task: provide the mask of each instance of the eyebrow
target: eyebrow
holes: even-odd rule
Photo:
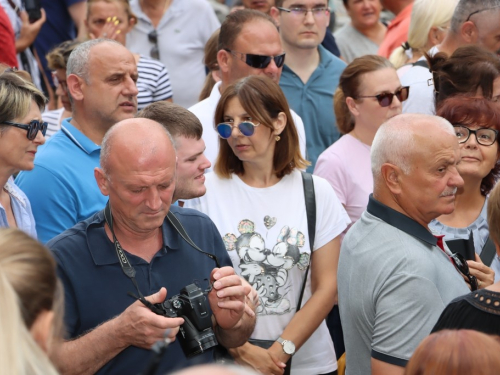
[[[313,5],[312,5],[311,9],[318,8],[327,8],[328,6],[328,4],[326,3],[317,3]],[[293,4],[289,5],[289,8],[304,8],[308,7],[304,4],[300,3],[298,4]]]

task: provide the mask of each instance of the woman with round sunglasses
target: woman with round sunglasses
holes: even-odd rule
[[[46,100],[43,94],[32,84],[13,72],[5,72],[0,75],[0,186],[4,187],[0,191],[0,227],[16,227],[23,230],[35,238],[37,237],[34,218],[31,209],[30,202],[26,196],[15,184],[12,176],[23,170],[30,170],[34,168],[34,160],[37,148],[45,143],[44,135],[47,129],[47,124],[41,120],[41,112],[45,106]]]
[[[133,14],[128,0],[87,0],[87,16],[85,23],[89,31],[89,38],[107,38],[115,40],[125,46],[127,34],[131,31],[137,22],[137,17]],[[138,111],[144,108],[149,104],[160,100],[172,101],[172,90],[169,75],[167,69],[163,63],[147,56],[141,54],[133,53],[137,66],[138,73],[137,88],[139,92],[137,97],[138,105]]]
[[[291,374],[333,374],[337,368],[334,347],[324,320],[337,299],[336,272],[340,247],[339,236],[349,223],[348,217],[328,182],[313,175],[316,206],[315,238],[313,248],[310,249],[303,180],[301,172],[307,165],[299,150],[298,137],[285,96],[277,84],[265,76],[249,76],[229,86],[222,95],[215,114],[216,129],[220,137],[220,148],[213,172],[206,175],[207,193],[203,197],[187,202],[185,206],[197,209],[209,215],[219,230],[237,273],[248,281],[258,292],[260,304],[256,311],[259,316],[251,339],[268,340],[273,344],[267,349],[260,348],[254,340],[230,351],[237,362],[254,368],[265,374],[282,374],[289,359],[294,355],[291,367]],[[300,310],[296,311],[307,267],[311,264]]]
[[[402,87],[395,69],[387,59],[374,55],[367,55],[356,59],[346,67],[340,78],[338,87],[334,97],[334,108],[339,130],[344,136],[322,153],[319,158],[315,168],[314,174],[322,177],[329,181],[353,223],[359,219],[362,213],[367,207],[369,195],[373,190],[373,179],[371,169],[370,154],[371,144],[378,129],[386,120],[401,113],[402,109],[401,103],[409,97],[409,87]]]
[[[500,259],[495,254],[491,264],[484,265],[479,256],[484,250],[489,237],[489,230],[487,220],[487,209],[488,195],[495,184],[500,174],[500,146],[498,135],[500,124],[500,109],[488,99],[482,98],[472,98],[461,95],[451,97],[442,102],[437,110],[437,115],[447,119],[454,126],[460,148],[461,160],[457,168],[464,181],[464,186],[458,189],[455,196],[455,209],[452,214],[440,216],[429,224],[429,228],[436,234],[444,235],[444,241],[459,239],[467,240],[472,234],[474,242],[475,261],[469,260],[470,273],[478,279],[478,288],[483,288],[500,279]]]

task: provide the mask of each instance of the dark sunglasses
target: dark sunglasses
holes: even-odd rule
[[[461,254],[457,253],[453,253],[450,257],[452,260],[455,266],[462,274],[468,278],[471,287],[471,291],[474,291],[478,289],[478,285],[477,278],[474,276],[470,274],[469,266],[468,265],[466,260]]]
[[[159,57],[158,38],[157,32],[155,29],[148,34],[148,38],[149,42],[153,43],[154,45],[150,51],[150,57],[152,57],[154,59],[159,60],[160,56]]]
[[[250,66],[254,68],[261,69],[265,69],[271,62],[273,60],[278,68],[280,68],[284,65],[285,57],[285,53],[275,56],[258,55],[252,54],[247,54],[230,50],[231,49],[223,49],[236,57],[240,56],[240,59]]]
[[[216,126],[216,130],[221,138],[226,139],[230,138],[234,127],[237,127],[242,134],[247,137],[253,135],[255,131],[255,127],[259,126],[261,124],[255,124],[251,122],[245,121],[247,122],[242,122],[238,124],[225,123],[221,123]]]
[[[402,87],[395,92],[393,93],[384,93],[372,96],[359,96],[356,98],[376,98],[378,102],[381,107],[387,107],[391,105],[393,101],[394,96],[396,96],[400,102],[402,102],[408,99],[409,95],[409,91],[410,87],[408,86],[404,86],[406,87]]]
[[[27,138],[32,141],[37,137],[38,131],[41,131],[43,136],[45,136],[47,130],[48,124],[47,122],[43,122],[38,120],[33,120],[28,124],[22,124],[14,122],[8,121],[4,121],[3,124],[4,124],[27,130]]]

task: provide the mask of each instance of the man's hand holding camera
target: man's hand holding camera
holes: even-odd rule
[[[120,326],[120,331],[123,335],[123,346],[127,347],[131,345],[147,349],[150,349],[156,342],[165,338],[164,334],[168,330],[168,338],[173,341],[179,330],[179,326],[184,323],[184,318],[171,318],[155,314],[138,299],[124,311],[118,318],[117,322]],[[167,296],[167,292],[166,288],[161,288],[158,292],[150,296],[144,298],[153,304],[164,302]]]
[[[222,345],[228,348],[240,346],[246,341],[253,330],[255,322],[255,314],[245,313],[248,307],[246,303],[249,285],[244,285],[240,277],[237,275],[232,267],[214,268],[211,274],[210,280],[213,284],[213,289],[208,295],[211,308],[217,324],[216,329],[217,338]]]

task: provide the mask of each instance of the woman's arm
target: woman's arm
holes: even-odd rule
[[[297,350],[303,345],[320,325],[332,308],[337,298],[337,270],[340,248],[340,239],[337,237],[312,253],[310,270],[311,278],[312,296],[307,302],[294,316],[281,335],[283,339],[292,341],[295,345]],[[229,351],[236,358],[237,362],[251,366],[264,374],[281,374],[283,366],[288,360],[290,356],[284,353],[281,344],[275,342],[267,351],[248,343],[240,347]]]

